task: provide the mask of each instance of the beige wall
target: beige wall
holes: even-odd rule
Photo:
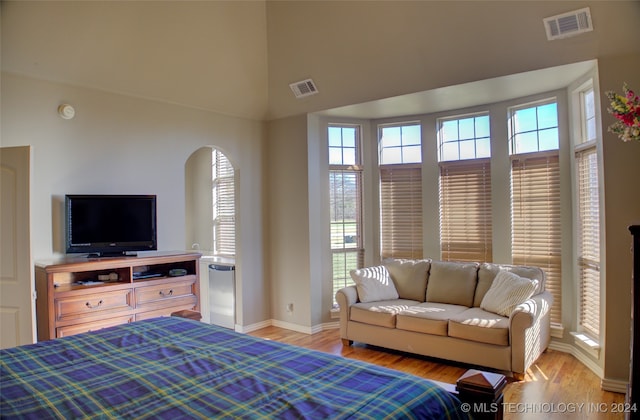
[[[19,1],[5,0],[0,3],[2,14],[2,71],[28,75],[35,78],[61,82],[153,99],[253,119],[264,119],[267,103],[267,58],[265,0],[242,1]]]
[[[31,145],[33,149],[32,208],[32,257],[37,260],[63,253],[64,217],[62,203],[65,194],[90,193],[156,194],[158,198],[158,248],[162,250],[184,250],[186,241],[185,188],[185,165],[192,153],[204,146],[221,146],[236,166],[239,174],[240,228],[238,233],[239,255],[238,282],[243,285],[239,324],[252,324],[269,318],[266,285],[263,216],[263,150],[264,136],[263,123],[111,93],[2,73],[2,109],[1,146]],[[77,115],[73,120],[63,120],[57,114],[57,105],[65,102],[73,104]]]
[[[638,35],[637,23],[640,19],[640,4],[636,1],[375,1],[268,1],[266,6],[269,66],[268,115],[273,118],[314,111],[500,76],[638,50]],[[543,18],[589,6],[591,10],[595,30],[581,36],[557,41],[547,41]],[[296,101],[287,85],[309,77],[315,81],[320,93],[313,97]]]
[[[606,273],[606,287],[604,296],[606,308],[605,323],[606,348],[604,361],[605,377],[615,379],[627,379],[629,366],[630,308],[631,276],[632,272],[631,237],[628,226],[640,223],[640,188],[638,184],[640,177],[640,142],[630,143],[621,142],[613,133],[604,132],[603,150],[604,166],[604,194],[606,235],[605,240],[606,256],[604,260]],[[622,83],[626,81],[637,93],[640,89],[640,54],[605,57],[600,60],[600,84],[603,104],[608,104],[604,92],[611,90],[622,93]],[[615,120],[605,110],[602,119],[605,129]]]
[[[268,183],[267,190],[269,191],[267,203],[268,212],[269,238],[268,254],[270,283],[271,311],[272,318],[287,323],[297,324],[304,327],[311,327],[311,299],[309,237],[310,222],[309,218],[307,156],[307,131],[306,116],[298,116],[268,123],[267,172]],[[295,306],[293,313],[288,313],[285,306],[291,303]]]

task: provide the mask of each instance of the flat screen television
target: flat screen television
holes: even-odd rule
[[[157,250],[156,207],[156,195],[65,195],[66,237],[66,253],[85,253],[91,256],[102,256],[131,255],[138,251]]]

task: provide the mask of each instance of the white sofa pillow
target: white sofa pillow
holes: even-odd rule
[[[480,305],[481,309],[508,317],[517,306],[531,297],[536,289],[538,281],[520,277],[513,273],[501,269],[496,276],[491,286],[485,295]]]
[[[373,302],[382,300],[397,299],[399,296],[392,280],[386,267],[382,266],[374,266],[350,271],[350,274],[356,285],[359,300],[362,302]]]

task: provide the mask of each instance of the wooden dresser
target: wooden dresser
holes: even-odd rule
[[[54,261],[36,263],[35,270],[38,341],[61,337],[158,316],[169,316],[174,312],[184,310],[200,311],[199,260],[202,255],[195,253],[159,252],[141,256],[107,257],[103,258],[69,257]]]

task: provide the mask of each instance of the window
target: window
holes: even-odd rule
[[[463,160],[467,159],[490,158],[490,140],[489,115],[479,115],[462,118],[450,119],[441,119],[438,124],[439,126],[438,134],[439,144],[439,162]]]
[[[380,128],[380,165],[399,164],[422,163],[420,124],[415,124],[382,126]]]
[[[546,275],[545,287],[555,297],[551,312],[551,322],[561,324],[561,241],[559,144],[556,102],[549,103],[511,110],[510,129],[511,173],[512,259],[514,264],[538,266],[544,270]]]
[[[381,241],[380,245],[382,258],[422,258],[423,251],[422,224],[422,172],[421,167],[422,155],[420,125],[415,123],[396,125],[379,126],[380,169],[380,212],[381,222],[380,231]]]
[[[225,155],[219,150],[213,148],[212,155],[213,224],[213,254],[219,256],[227,256],[231,257],[235,256],[235,200],[234,171],[233,167]]]
[[[578,259],[577,263],[578,269],[580,298],[579,303],[579,325],[582,330],[594,338],[599,338],[600,312],[600,246],[599,225],[600,221],[599,214],[598,170],[596,146],[576,152],[577,185],[578,199],[577,207],[578,213]]]
[[[557,111],[557,104],[554,102],[512,110],[510,118],[510,154],[512,155],[550,150],[557,150],[559,146]]]
[[[577,230],[578,236],[577,259],[577,266],[579,301],[578,323],[580,331],[597,340],[600,332],[600,231],[598,158],[597,160],[595,109],[593,88],[589,86],[579,93],[580,100],[581,130],[575,149],[576,186],[577,194]]]
[[[582,127],[581,134],[581,142],[587,142],[592,141],[596,139],[596,124],[595,101],[593,88],[589,88],[580,94]]]
[[[440,185],[440,233],[441,259],[445,261],[473,261],[492,262],[492,225],[490,147],[489,115],[478,115],[456,119],[442,119],[438,121]]]
[[[350,276],[350,270],[363,267],[364,259],[361,210],[362,202],[361,195],[362,175],[360,145],[360,126],[339,125],[330,125],[328,129],[330,204],[330,238],[332,258],[332,271],[333,297],[339,289],[354,283]]]

